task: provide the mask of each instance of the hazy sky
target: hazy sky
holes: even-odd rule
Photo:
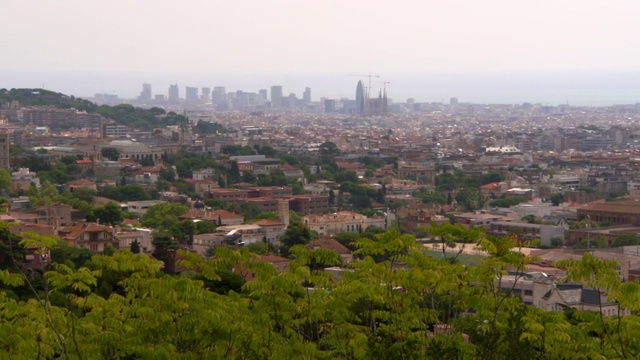
[[[81,0],[0,0],[0,28],[4,34],[1,41],[0,74],[38,72],[46,74],[68,72],[121,72],[219,74],[284,73],[450,73],[484,73],[507,72],[527,73],[565,71],[610,71],[638,73],[640,69],[640,47],[636,43],[640,36],[640,1],[636,0],[387,0],[238,0],[234,1],[158,0],[97,1]],[[13,87],[2,82],[0,87]]]

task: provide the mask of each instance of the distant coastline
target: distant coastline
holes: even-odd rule
[[[604,106],[640,103],[640,71],[611,72],[573,71],[566,72],[498,73],[442,73],[420,74],[377,72],[382,76],[371,83],[371,91],[374,95],[384,86],[383,81],[389,82],[387,89],[389,96],[393,101],[402,103],[411,97],[417,102],[447,102],[454,96],[462,103],[491,104],[520,104],[526,102],[550,105],[567,104],[577,106]],[[321,97],[333,99],[354,98],[356,83],[360,79],[367,84],[367,78],[350,76],[354,72],[334,73],[254,74],[248,73],[203,74],[189,73],[163,73],[67,72],[54,73],[0,70],[0,88],[43,88],[80,97],[91,97],[97,93],[115,94],[124,99],[137,97],[144,82],[152,83],[154,94],[166,94],[169,84],[179,84],[182,97],[186,86],[208,87],[225,86],[228,92],[239,90],[256,93],[259,89],[268,89],[273,85],[282,85],[285,95],[296,93],[299,97],[306,86],[312,88],[312,101],[319,101]]]

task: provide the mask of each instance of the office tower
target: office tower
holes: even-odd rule
[[[198,99],[198,88],[196,87],[191,87],[187,86],[186,89],[186,93],[185,97],[186,101],[197,101]]]
[[[362,83],[362,81],[358,81],[355,98],[356,100],[356,114],[363,116],[364,115],[365,105],[365,100],[364,87]]]
[[[267,89],[260,89],[258,93],[259,100],[260,104],[264,104],[268,99],[268,93]]]
[[[150,101],[152,98],[152,88],[151,84],[147,83],[143,83],[143,88],[138,99],[141,101]]]
[[[331,113],[336,111],[336,101],[332,99],[325,99],[324,102],[324,112],[327,113]]]
[[[172,84],[174,85],[170,85],[169,90],[168,98],[168,102],[172,104],[177,104],[179,101],[179,88],[177,84]]]
[[[205,102],[209,102],[207,101],[211,100],[211,89],[208,87],[202,87],[201,91],[202,93],[201,99],[202,98]]]
[[[450,105],[457,105],[458,103],[458,99],[456,97],[452,97],[450,100]]]
[[[225,103],[227,100],[226,90],[225,87],[219,86],[218,87],[214,87],[212,95],[212,102],[215,104]]]
[[[272,108],[276,109],[281,107],[282,103],[283,92],[282,91],[282,86],[272,86],[271,89],[271,108]]]
[[[311,101],[311,89],[308,87],[306,87],[304,91],[303,96],[304,104],[309,104]]]

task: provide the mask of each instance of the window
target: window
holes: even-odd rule
[[[532,294],[532,290],[524,290],[524,295],[526,295],[531,296]]]

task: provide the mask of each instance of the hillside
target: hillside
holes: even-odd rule
[[[122,104],[113,106],[105,105],[98,105],[90,101],[51,91],[42,89],[0,89],[0,105],[14,101],[18,101],[23,106],[51,106],[66,109],[73,108],[91,113],[97,113],[111,119],[117,123],[144,130],[150,130],[157,127],[162,127],[170,125],[183,125],[187,124],[187,119],[183,116],[172,112],[166,113],[163,109],[155,107],[150,109],[145,109],[126,104]]]

